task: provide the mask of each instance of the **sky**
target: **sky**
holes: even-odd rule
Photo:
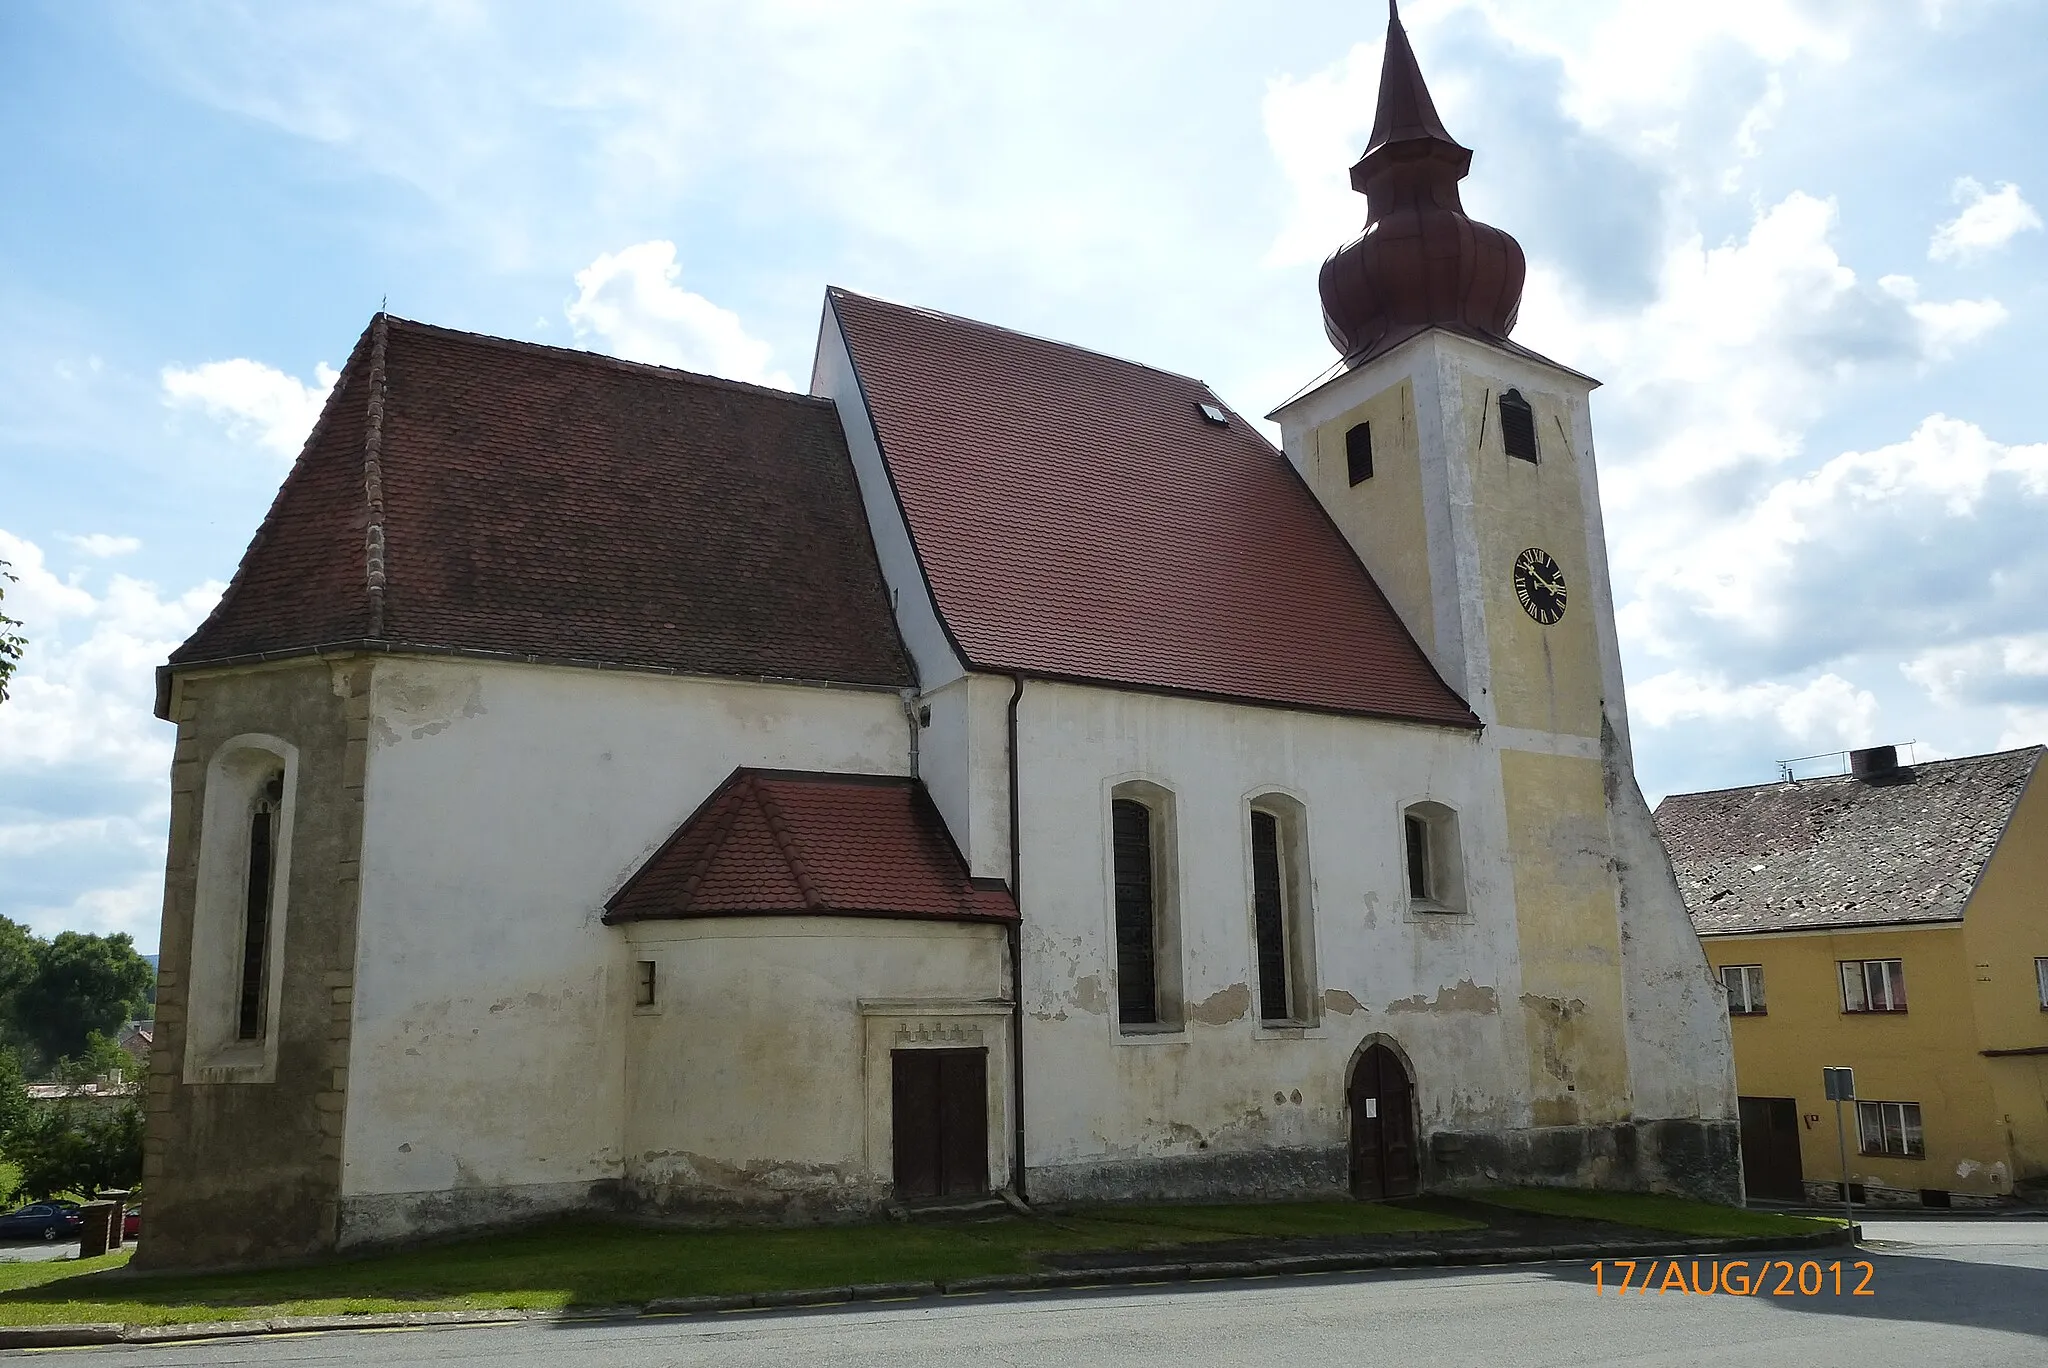
[[[0,712],[0,913],[39,930],[126,931],[156,949],[173,729],[152,717],[153,670],[213,606],[299,447],[338,365],[376,312],[801,388],[828,283],[967,315],[1200,376],[1242,412],[1264,412],[1327,367],[1314,272],[1363,222],[1345,175],[1370,130],[1386,16],[1380,5],[779,0],[577,3],[10,0],[0,24],[0,549],[29,653]],[[1606,382],[1594,397],[1595,436],[1639,773],[1648,795],[1771,781],[1781,759],[1912,740],[1920,760],[2048,741],[2048,410],[2031,367],[2048,355],[2047,5],[2008,0],[1412,0],[1402,13],[1447,127],[1475,152],[1466,207],[1519,239],[1531,264],[1516,340]]]

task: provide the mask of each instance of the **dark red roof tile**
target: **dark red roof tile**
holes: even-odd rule
[[[1282,455],[1198,381],[1048,340],[836,290],[830,291],[895,488],[942,619],[970,666],[1465,727],[1479,725],[1468,707],[1440,678],[1320,504]],[[1223,409],[1226,426],[1204,421],[1202,403]]]
[[[972,879],[921,782],[907,777],[780,772],[742,768],[735,771],[606,905],[607,923],[653,919],[782,914],[817,914],[941,919],[1006,920],[1017,918],[1015,902],[1001,885]]]
[[[493,653],[702,674],[781,677],[902,687],[915,683],[891,613],[836,411],[828,401],[575,351],[487,338],[381,317],[357,346],[318,425],[215,613],[171,658],[180,664],[376,639],[405,647]],[[384,572],[381,606],[370,591],[372,528],[381,528]]]

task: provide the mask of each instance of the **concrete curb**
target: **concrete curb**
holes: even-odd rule
[[[1861,1226],[1813,1235],[1550,1245],[1292,1255],[1246,1260],[1200,1260],[968,1277],[937,1282],[903,1282],[655,1299],[643,1305],[540,1312],[505,1310],[346,1314],[144,1326],[111,1323],[0,1327],[0,1351],[119,1344],[145,1345],[290,1333],[428,1327],[484,1326],[520,1322],[617,1321],[945,1297],[1419,1268],[1505,1265],[1636,1256],[1709,1256],[1824,1248],[1857,1243]]]

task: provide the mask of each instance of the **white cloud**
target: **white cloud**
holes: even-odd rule
[[[146,582],[117,574],[96,594],[75,577],[63,581],[49,570],[42,548],[0,529],[0,557],[10,561],[20,583],[9,586],[6,604],[10,615],[19,618],[29,647],[11,682],[9,702],[0,707],[0,772],[49,772],[159,781],[168,771],[171,731],[152,716],[154,670],[216,603],[225,585],[209,581],[168,599]]]
[[[97,558],[106,558],[131,554],[141,548],[142,542],[136,537],[101,533],[92,533],[83,535],[67,534],[62,538],[84,554]]]
[[[2000,698],[2016,686],[2048,701],[2048,632],[1989,637],[1959,645],[1935,647],[1917,653],[1901,666],[1903,674],[1926,691],[1935,704],[1952,708]]]
[[[153,953],[157,945],[163,901],[164,882],[162,841],[156,842],[153,866],[117,883],[89,888],[65,904],[30,906],[16,911],[14,919],[29,925],[37,933],[48,936],[62,930],[75,930],[104,935],[126,933],[134,938],[139,953]]]
[[[1874,734],[1880,708],[1875,695],[1833,672],[1824,673],[1799,686],[1769,680],[1732,685],[1724,675],[1671,670],[1629,687],[1631,715],[1643,725],[1653,728],[1708,724],[1718,727],[1761,723],[1772,738],[1796,749],[1837,741],[1845,748],[1869,743]]]
[[[1954,185],[1954,199],[1964,206],[1958,216],[1937,226],[1929,243],[1928,256],[1935,261],[1964,262],[1977,259],[2003,246],[2022,231],[2041,231],[2044,222],[2038,211],[2022,197],[2019,187],[2008,181],[1989,191],[1972,177],[1962,177]]]
[[[618,356],[787,389],[796,388],[787,374],[770,366],[771,346],[747,332],[738,315],[682,287],[674,243],[653,239],[601,255],[574,277],[580,294],[564,309],[578,336],[598,339],[606,351]]]
[[[244,357],[205,363],[190,369],[167,365],[160,375],[165,402],[175,407],[195,408],[225,425],[231,436],[283,456],[295,456],[308,436],[339,373],[323,362],[316,366],[314,382],[307,383],[270,366]]]

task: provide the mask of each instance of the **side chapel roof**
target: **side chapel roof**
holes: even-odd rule
[[[1200,381],[1062,343],[833,288],[827,300],[845,339],[893,489],[944,627],[970,668],[1461,727],[1479,725],[1466,703],[1442,680],[1317,499],[1284,456]]]
[[[1654,813],[1694,924],[1701,935],[1959,921],[2044,752],[2041,746],[1920,764],[1860,777],[1841,776],[1666,797]]]
[[[835,408],[830,401],[584,352],[478,336],[378,314],[359,341],[218,607],[171,657],[172,667],[354,646],[444,651],[673,672],[901,687],[915,683],[892,614]]]
[[[862,916],[938,920],[1009,921],[1018,917],[1015,901],[1000,881],[973,879],[920,780],[906,777],[776,771],[738,768],[606,904],[607,924],[641,920],[791,914]]]

